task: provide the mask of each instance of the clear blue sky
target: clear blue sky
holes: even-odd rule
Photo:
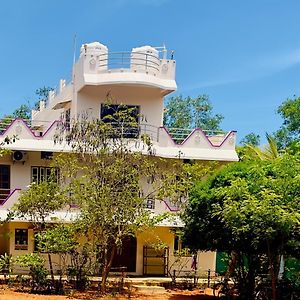
[[[0,34],[1,38],[0,75],[0,115],[11,112],[21,104],[27,101],[33,102],[35,89],[44,86],[55,86],[60,78],[70,75],[73,56],[73,35],[77,33],[77,54],[81,43],[97,41],[107,45],[111,51],[121,51],[147,44],[158,46],[165,43],[169,50],[174,49],[177,62],[177,72],[178,94],[194,96],[204,93],[210,95],[215,111],[224,115],[223,129],[236,129],[240,138],[252,131],[263,135],[267,132],[272,132],[279,128],[282,119],[275,113],[279,104],[288,97],[295,95],[300,96],[300,0],[282,0],[181,0],[102,0],[88,1],[62,0],[34,1],[12,0],[0,2]]]

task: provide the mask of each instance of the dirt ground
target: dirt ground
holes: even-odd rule
[[[106,299],[127,300],[125,299],[142,300],[150,299],[157,300],[212,300],[212,297],[204,296],[202,292],[198,290],[190,291],[184,291],[180,290],[174,291],[167,291],[163,294],[155,295],[149,295],[133,294],[130,298],[127,296],[115,296],[100,297],[93,293],[75,293],[74,295],[66,296],[44,295],[37,295],[14,291],[16,290],[5,288],[0,288],[0,300],[72,300],[97,300]]]

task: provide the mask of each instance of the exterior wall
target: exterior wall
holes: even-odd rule
[[[137,237],[137,245],[136,268],[134,275],[143,275],[143,247],[154,245],[160,242],[166,245],[169,250],[169,271],[173,273],[173,269],[186,271],[191,269],[191,256],[183,257],[180,261],[173,255],[174,243],[174,234],[171,230],[171,227],[156,227],[141,233]],[[34,248],[33,231],[32,226],[27,222],[11,222],[0,228],[0,254],[9,253],[15,256],[33,252]],[[10,155],[7,155],[0,160],[0,164],[8,164],[11,168],[11,190],[17,188],[26,189],[31,181],[31,166],[50,166],[50,161],[41,159],[40,152],[27,152],[27,159],[24,163],[18,162],[13,162]],[[209,269],[215,270],[215,254],[207,252],[198,254],[198,268],[200,272]],[[15,250],[15,229],[29,229],[28,246],[28,250]],[[170,207],[163,201],[155,200],[155,207],[154,211],[157,213],[162,213],[170,210]],[[60,255],[51,255],[55,272],[61,263]],[[46,262],[46,266],[49,270],[48,258],[46,254],[42,254]],[[142,184],[145,189],[150,187],[144,180]],[[25,270],[16,269],[17,272],[21,272]],[[14,203],[8,203],[9,207]],[[162,168],[166,168],[168,166],[162,166]]]
[[[213,273],[216,269],[216,256],[217,252],[213,251],[201,252],[199,250],[198,255],[198,269],[199,275],[206,275],[208,271],[209,270],[211,270]]]
[[[163,120],[163,98],[160,94],[158,89],[142,87],[122,86],[87,86],[78,93],[77,98],[77,104],[73,104],[77,107],[72,113],[75,111],[79,114],[83,112],[89,112],[93,118],[100,118],[101,103],[105,103],[108,93],[113,103],[120,103],[130,105],[136,105],[140,106],[140,114],[146,119],[141,122],[153,126],[158,127],[162,126]]]
[[[11,191],[17,188],[22,189],[26,189],[31,182],[31,166],[43,166],[45,167],[50,166],[50,161],[41,159],[41,151],[36,152],[27,152],[27,158],[25,162],[14,162],[9,154],[0,159],[0,164],[10,165],[10,171]]]
[[[28,253],[32,253],[34,250],[34,232],[32,227],[30,223],[22,222],[11,222],[9,223],[9,227],[8,229],[10,233],[9,244],[9,254],[16,256],[22,255]],[[28,249],[26,250],[16,250],[15,247],[15,229],[28,229]]]
[[[168,275],[173,274],[173,270],[176,270],[179,276],[185,276],[187,271],[191,271],[192,259],[192,255],[183,256],[179,258],[174,255],[174,234],[171,227],[157,227],[138,234],[137,239],[137,246],[136,271],[135,275],[143,275],[143,246],[154,246],[163,245],[168,247]],[[216,252],[209,251],[207,252],[197,252],[197,273],[201,276],[206,276],[208,269],[214,271],[216,268]]]
[[[143,275],[143,247],[146,246],[157,246],[158,243],[162,243],[168,247],[169,247],[169,250],[174,248],[174,234],[171,232],[169,227],[156,227],[151,229],[150,229],[137,235],[137,256],[136,261],[137,259],[136,268],[136,275]]]
[[[15,257],[26,254],[34,252],[34,230],[31,223],[25,222],[11,222],[6,225],[5,232],[5,236],[1,238],[0,243],[1,241],[0,255],[5,253],[10,254]],[[28,229],[28,250],[15,250],[15,229]],[[54,273],[57,273],[61,264],[61,260],[60,256],[55,254],[51,254],[52,261]],[[15,264],[14,269],[14,273],[26,273],[29,271],[25,268],[22,268]],[[48,254],[39,254],[44,258],[45,262],[45,267],[50,270],[48,258]],[[4,240],[4,245],[1,244]]]
[[[0,255],[2,255],[6,253],[9,253],[10,243],[10,236],[9,225],[7,224],[5,224],[0,227]]]

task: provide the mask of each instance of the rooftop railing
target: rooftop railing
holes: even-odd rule
[[[99,60],[99,70],[105,71],[103,70],[120,69],[130,69],[150,71],[155,72],[155,73],[160,71],[160,59],[158,56],[151,53],[139,52],[110,52],[108,53],[103,53],[98,56]]]
[[[178,144],[182,143],[193,131],[195,129],[187,128],[167,128],[168,131],[173,140]],[[208,138],[209,137],[217,136],[221,137],[225,136],[227,133],[223,131],[217,130],[202,130]]]

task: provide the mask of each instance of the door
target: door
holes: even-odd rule
[[[117,269],[122,267],[126,267],[126,271],[129,272],[135,272],[136,270],[136,258],[137,242],[135,237],[131,236],[125,238],[122,242],[122,247],[116,251],[116,253],[113,260],[112,267]]]
[[[143,249],[143,274],[145,275],[158,276],[167,276],[168,260],[168,256],[169,250],[167,247],[163,249],[157,249],[152,247],[144,246]]]

